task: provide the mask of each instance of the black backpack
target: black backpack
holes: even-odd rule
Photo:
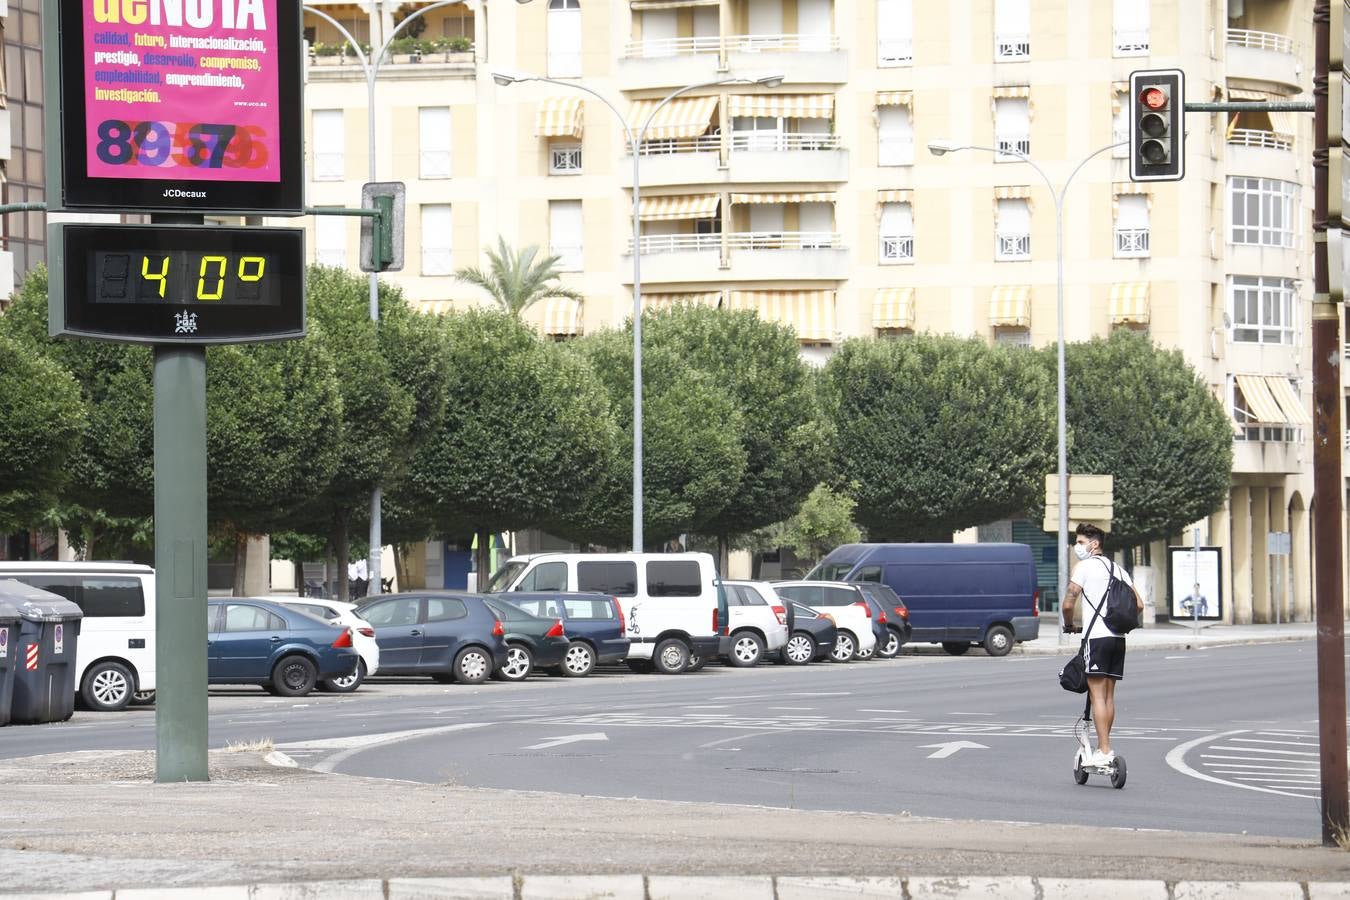
[[[1108,568],[1109,578],[1104,597],[1100,607],[1102,619],[1111,631],[1119,635],[1125,634],[1140,626],[1140,621],[1137,598],[1134,590],[1129,584],[1115,576],[1114,564],[1098,556]]]

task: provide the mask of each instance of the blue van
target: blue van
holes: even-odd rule
[[[844,544],[830,553],[804,577],[809,580],[882,582],[890,586],[908,606],[913,632],[911,642],[940,643],[947,652],[956,656],[967,652],[973,643],[980,643],[991,656],[1005,656],[1017,642],[1036,639],[1039,631],[1037,580],[1032,551],[1028,545],[1012,543],[960,544],[909,543],[901,544],[858,544]]]

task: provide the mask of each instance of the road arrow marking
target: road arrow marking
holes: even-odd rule
[[[963,749],[990,749],[986,746],[978,743],[966,741],[954,741],[940,744],[921,745],[919,749],[937,748],[933,754],[929,754],[927,758],[932,759],[941,759],[949,757]]]
[[[526,750],[541,750],[583,741],[608,741],[607,735],[601,732],[565,736],[549,739],[540,743],[522,748]]]

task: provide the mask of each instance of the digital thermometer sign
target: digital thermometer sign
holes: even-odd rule
[[[55,223],[48,227],[53,256],[49,305],[50,333],[133,342],[203,344],[274,340],[304,337],[303,229],[161,225],[143,226]]]

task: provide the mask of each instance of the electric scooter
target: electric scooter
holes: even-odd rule
[[[1110,764],[1103,766],[1090,765],[1088,761],[1092,755],[1088,732],[1091,721],[1091,713],[1090,700],[1086,700],[1083,715],[1075,722],[1074,731],[1078,746],[1075,753],[1073,767],[1073,776],[1076,783],[1083,786],[1091,775],[1108,777],[1113,788],[1120,789],[1126,785],[1127,771],[1126,761],[1123,756],[1116,754]]]

